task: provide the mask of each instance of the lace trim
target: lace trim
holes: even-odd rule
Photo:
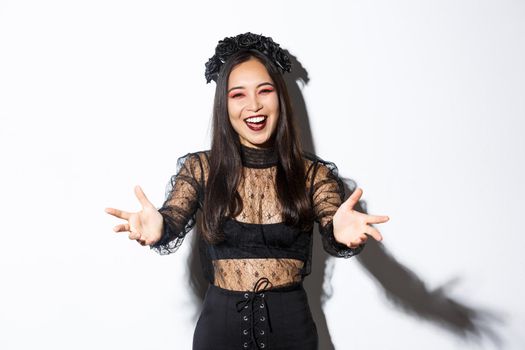
[[[364,249],[365,244],[361,244],[356,248],[351,248],[343,244],[336,241],[333,231],[333,223],[331,222],[325,226],[320,226],[319,230],[322,237],[322,241],[324,250],[329,254],[335,257],[345,258],[349,258],[358,254]]]

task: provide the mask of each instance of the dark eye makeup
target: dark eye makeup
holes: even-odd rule
[[[236,93],[231,95],[230,94],[230,98],[236,98],[241,96],[245,96],[241,93]],[[274,91],[274,89],[263,89],[259,92],[262,93],[269,93]]]

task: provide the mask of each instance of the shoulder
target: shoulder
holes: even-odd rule
[[[178,156],[176,163],[176,175],[182,175],[180,174],[190,175],[195,178],[201,178],[203,173],[204,175],[207,171],[208,167],[208,162],[209,150],[198,151],[188,152],[184,154]]]
[[[201,163],[207,162],[209,157],[210,151],[208,150],[203,150],[199,151],[189,152],[179,156],[177,160],[178,165],[180,166],[184,164],[193,165],[193,166],[203,164]]]
[[[345,197],[345,186],[343,180],[340,178],[338,169],[334,162],[324,159],[314,153],[304,152],[303,157],[306,163],[306,178],[307,184],[312,195],[318,191],[334,191],[340,194],[341,200]]]
[[[324,177],[332,175],[338,175],[338,169],[335,163],[331,161],[322,158],[316,154],[307,151],[303,151],[302,153],[305,163],[305,167],[307,176],[320,177],[318,176]]]

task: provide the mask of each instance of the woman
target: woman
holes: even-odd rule
[[[289,97],[282,74],[291,67],[288,55],[269,37],[247,33],[220,41],[213,56],[206,65],[206,79],[217,83],[214,103],[212,144],[211,150],[189,153],[179,158],[176,174],[171,177],[163,206],[157,210],[137,185],[134,190],[143,208],[136,214],[106,207],[107,213],[128,221],[113,228],[117,232],[130,232],[128,237],[163,254],[174,252],[195,224],[197,209],[201,210],[199,249],[204,274],[210,283],[204,301],[203,308],[195,329],[193,341],[193,349],[317,349],[318,341],[316,326],[312,318],[302,280],[311,272],[313,223],[318,221],[324,249],[333,256],[348,258],[362,251],[368,235],[379,241],[382,235],[369,224],[386,222],[389,217],[368,215],[352,210],[363,192],[359,188],[344,202],[344,188],[335,165],[301,150]]]

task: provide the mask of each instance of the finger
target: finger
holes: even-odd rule
[[[134,189],[136,197],[140,200],[139,201],[143,207],[149,206],[153,205],[152,204],[148,199],[143,191],[139,185],[136,185]]]
[[[356,189],[349,197],[345,202],[344,204],[350,209],[352,209],[359,200],[361,196],[363,191],[359,188],[356,188]]]
[[[131,231],[129,235],[129,239],[134,240],[140,239],[141,237],[141,235],[137,232],[135,232]]]
[[[355,248],[359,247],[362,243],[361,240],[355,240],[351,242],[349,246],[351,248]]]
[[[367,234],[368,234],[373,237],[376,241],[382,241],[383,238],[379,231],[373,227],[370,226],[367,230]]]
[[[351,247],[352,246],[357,246],[363,243],[362,238],[360,237],[358,237],[354,239],[350,242]]]
[[[366,220],[367,224],[368,223],[374,224],[383,223],[389,220],[389,217],[387,216],[383,216],[367,215]]]
[[[113,230],[116,232],[121,232],[130,231],[130,227],[129,224],[125,223],[127,224],[120,224],[114,227]]]
[[[131,213],[121,210],[113,208],[105,208],[105,212],[116,217],[127,220],[130,216]]]

